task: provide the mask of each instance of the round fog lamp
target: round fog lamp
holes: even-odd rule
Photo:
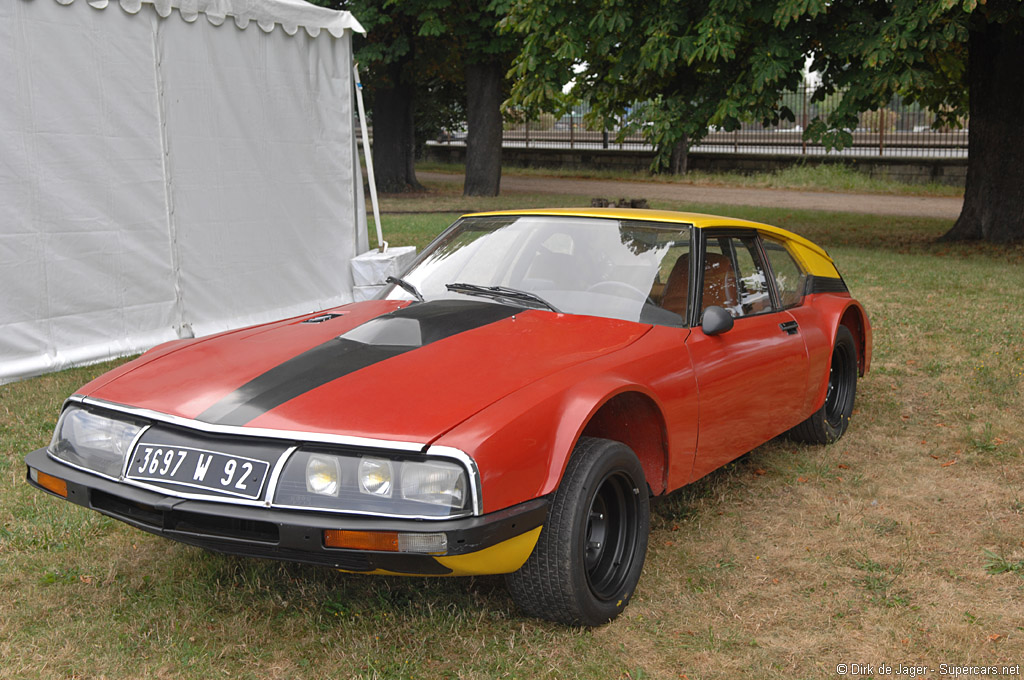
[[[320,495],[337,496],[340,484],[340,467],[336,457],[313,454],[308,460],[306,466],[306,487],[309,492]]]
[[[393,471],[391,462],[385,459],[371,458],[361,458],[358,468],[358,474],[360,491],[367,494],[390,498],[392,494],[393,481]]]

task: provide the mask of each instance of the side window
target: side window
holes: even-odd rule
[[[704,277],[702,301],[702,311],[712,305],[722,306],[735,317],[749,316],[772,310],[765,272],[756,244],[756,235],[746,236],[712,237],[708,239],[704,261]]]
[[[763,242],[769,265],[774,276],[783,309],[801,304],[803,294],[806,274],[781,242],[765,237]]]

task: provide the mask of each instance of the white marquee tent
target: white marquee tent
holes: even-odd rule
[[[290,0],[6,0],[0,3],[0,382],[143,350],[165,340],[198,335],[334,306],[351,300],[350,258],[367,249],[365,212],[354,130],[351,34],[362,29],[353,16]]]

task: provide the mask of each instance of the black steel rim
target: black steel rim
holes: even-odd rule
[[[846,345],[840,344],[835,347],[831,361],[829,383],[825,403],[825,416],[828,422],[837,426],[841,423],[842,418],[846,417],[851,388],[849,376],[850,370],[850,357],[849,349]]]
[[[588,511],[584,541],[584,563],[588,584],[593,594],[601,600],[609,600],[621,596],[621,588],[626,583],[634,560],[639,539],[637,526],[639,515],[639,499],[634,491],[636,487],[628,475],[621,471],[608,473],[601,481],[591,501]]]

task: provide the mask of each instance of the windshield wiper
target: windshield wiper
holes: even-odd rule
[[[555,306],[534,293],[522,290],[500,286],[483,286],[466,283],[450,283],[445,285],[448,291],[462,294],[479,296],[521,304],[527,307],[547,309],[556,313],[562,313]]]
[[[393,276],[388,276],[385,281],[388,283],[394,284],[400,287],[407,292],[415,297],[418,302],[425,302],[425,299],[416,286],[401,278]]]

